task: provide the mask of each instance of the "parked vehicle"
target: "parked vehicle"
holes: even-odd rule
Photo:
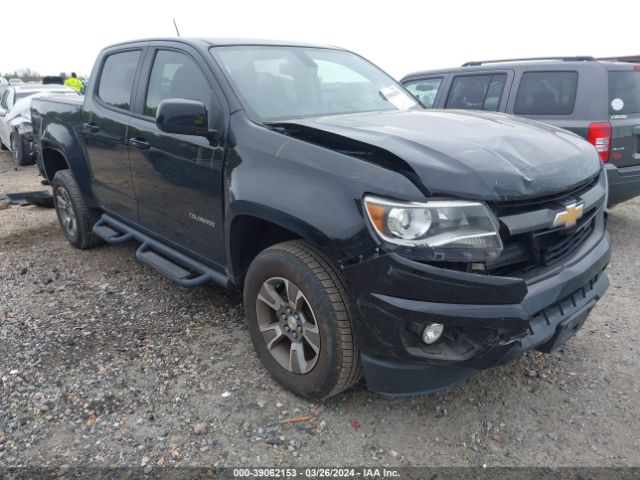
[[[61,95],[79,95],[73,89],[56,85],[18,85],[7,88],[0,100],[0,145],[2,149],[10,149],[17,166],[33,164],[35,159],[35,146],[31,121],[30,104],[33,97],[56,94]]]
[[[591,57],[562,57],[466,62],[462,67],[413,73],[400,80],[426,108],[468,109],[504,112],[529,118],[564,128],[581,136],[593,144],[605,165],[609,183],[609,207],[640,195],[640,66],[632,63],[595,60]]]
[[[59,85],[64,85],[64,78],[60,76],[46,76],[42,78],[42,84],[46,85],[50,84]]]
[[[7,79],[3,77],[0,77],[0,98],[2,98],[2,96],[5,90],[9,87],[9,83]]]
[[[335,48],[244,40],[162,39],[113,45],[100,53],[83,103],[79,98],[37,98],[31,106],[46,177],[51,181],[56,209],[64,235],[72,245],[83,250],[103,243],[140,242],[136,257],[186,288],[212,281],[226,287],[244,287],[244,305],[250,336],[265,367],[283,386],[304,397],[323,399],[343,391],[364,375],[370,390],[396,395],[432,392],[457,384],[483,369],[501,364],[532,348],[548,352],[560,346],[579,329],[609,284],[604,270],[610,257],[610,240],[605,228],[606,179],[598,153],[581,138],[565,130],[498,113],[426,111],[390,76],[354,53]]]

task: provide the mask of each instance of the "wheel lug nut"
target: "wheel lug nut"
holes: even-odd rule
[[[302,332],[302,326],[299,325],[297,328],[298,331],[301,332]]]
[[[290,327],[289,326],[285,326],[285,331],[288,332],[290,331]]]
[[[286,314],[283,313],[281,316],[282,321],[283,320],[286,320],[287,317]]]
[[[294,339],[297,338],[297,333],[295,332],[294,331],[293,336]]]

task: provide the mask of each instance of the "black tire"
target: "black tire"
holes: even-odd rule
[[[15,162],[17,166],[25,166],[33,164],[33,160],[30,156],[27,149],[25,144],[25,140],[22,135],[15,132],[10,135],[11,148],[11,152]]]
[[[347,294],[338,272],[324,255],[305,242],[296,240],[277,244],[261,252],[252,262],[246,276],[244,288],[244,308],[252,341],[259,357],[272,376],[281,384],[294,393],[303,397],[316,400],[326,399],[348,389],[361,378],[362,374],[359,351],[352,332],[351,323],[352,316]],[[266,315],[260,309],[274,309],[275,326],[281,317],[275,309],[260,304],[259,295],[265,283],[281,277],[293,283],[295,288],[301,292],[305,302],[312,310],[314,330],[319,330],[319,351],[314,353],[314,363],[310,370],[304,373],[296,373],[282,366],[269,348],[259,320]]]
[[[79,249],[87,249],[103,243],[103,240],[94,234],[92,229],[94,225],[98,220],[100,215],[98,211],[87,206],[80,190],[70,170],[66,169],[57,172],[52,183],[54,205],[63,232],[70,244]],[[75,228],[71,228],[71,223],[66,220],[72,215],[74,219]]]

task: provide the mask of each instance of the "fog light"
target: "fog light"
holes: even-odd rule
[[[435,342],[440,338],[442,334],[444,329],[444,325],[436,323],[432,323],[427,325],[424,329],[422,335],[422,339],[425,344],[431,344]]]

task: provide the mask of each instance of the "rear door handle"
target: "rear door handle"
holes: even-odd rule
[[[83,124],[84,129],[89,132],[92,133],[97,133],[100,129],[95,123],[91,122],[92,123],[87,123]]]
[[[140,150],[148,150],[150,147],[150,145],[144,138],[138,137],[134,138],[129,139],[129,144],[134,147]]]

